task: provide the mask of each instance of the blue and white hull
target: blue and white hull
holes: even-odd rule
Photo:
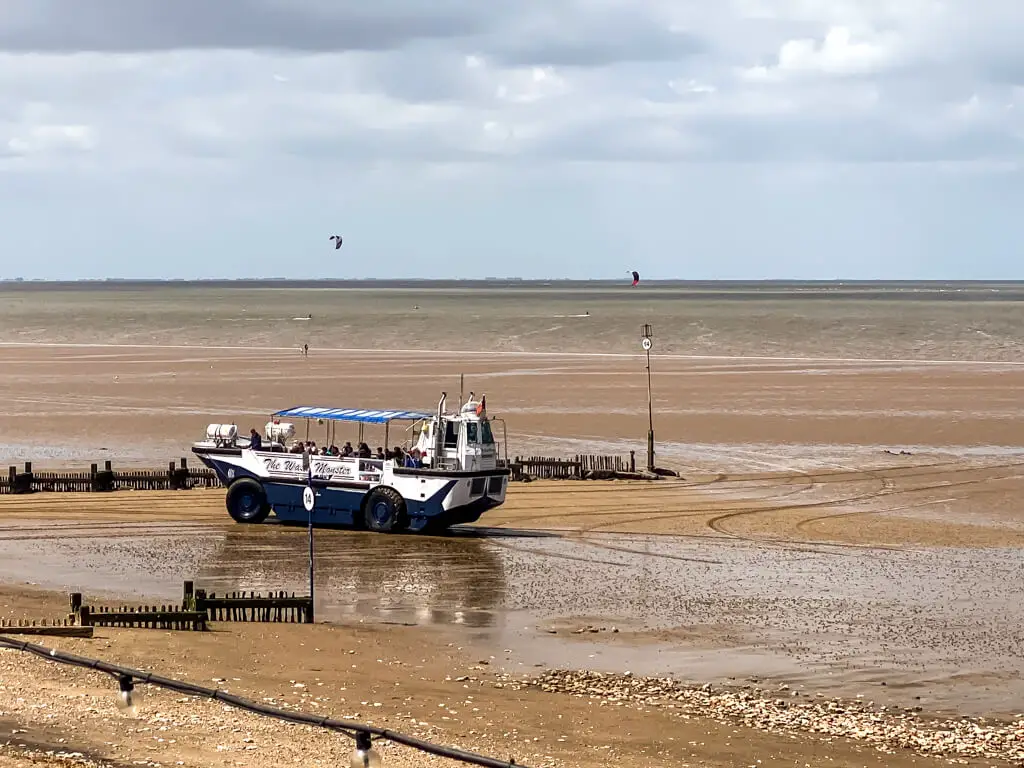
[[[329,456],[312,456],[309,463],[315,497],[312,521],[318,525],[334,525],[384,531],[420,531],[442,529],[455,524],[475,522],[485,512],[504,503],[510,470],[498,467],[471,471],[400,467],[390,460]],[[284,522],[308,523],[310,516],[303,503],[303,493],[309,481],[301,454],[198,443],[192,447],[193,453],[208,467],[214,470],[228,490],[226,501],[229,513],[238,522],[261,522],[271,515]]]

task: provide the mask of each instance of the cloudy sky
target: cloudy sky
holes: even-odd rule
[[[1,0],[0,13],[0,277],[483,277],[618,277],[635,267],[651,278],[1024,278],[1024,261],[1018,255],[1024,232],[1024,7],[1017,0],[287,0]],[[327,239],[335,232],[346,237],[340,252]]]

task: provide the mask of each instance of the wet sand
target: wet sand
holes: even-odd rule
[[[918,513],[958,502],[970,511],[972,495],[1014,472],[1012,467],[962,468],[924,463],[890,470],[793,478],[762,475],[645,482],[541,482],[512,486],[506,506],[444,537],[384,536],[326,529],[316,532],[318,618],[333,623],[444,627],[513,673],[538,665],[675,676],[692,681],[772,680],[839,697],[865,696],[900,706],[921,706],[934,713],[1013,715],[1024,700],[1024,608],[1006,586],[1024,578],[1024,530],[1010,514],[967,513],[944,523]],[[302,527],[235,525],[225,516],[221,490],[188,492],[45,495],[0,498],[0,581],[107,596],[175,600],[186,578],[214,591],[279,588],[306,591],[306,532]]]
[[[702,714],[596,697],[577,698],[510,684],[489,658],[457,642],[446,630],[393,626],[216,625],[211,633],[100,629],[93,640],[47,639],[44,645],[156,671],[273,704],[359,720],[405,733],[539,768],[594,768],[639,762],[652,768],[729,768],[753,764],[769,768],[799,768],[826,763],[841,768],[936,768],[950,761],[898,749],[879,750],[854,739],[818,736],[800,732],[770,733],[707,710]],[[351,742],[323,732],[239,713],[219,704],[146,688],[139,719],[117,716],[111,679],[0,650],[0,735],[0,766],[84,764],[53,755],[77,751],[105,759],[100,765],[118,768],[143,762],[167,765],[270,768],[283,765],[346,765]],[[64,602],[49,594],[0,587],[0,607],[34,613],[62,610]],[[401,747],[382,744],[385,765],[406,768],[456,765]],[[958,764],[976,767],[1011,765],[1005,761],[967,757]]]
[[[315,350],[308,358],[280,349],[89,346],[22,347],[0,346],[0,413],[5,427],[0,442],[0,460],[33,460],[40,466],[111,461],[162,466],[204,435],[207,423],[235,421],[241,429],[263,425],[271,412],[299,404],[356,407],[433,409],[443,388],[455,400],[463,373],[466,391],[486,394],[491,415],[507,420],[509,454],[639,452],[642,464],[647,428],[646,374],[641,356],[588,354],[375,352]],[[764,360],[656,355],[652,362],[656,437],[659,463],[686,471],[739,472],[867,469],[893,465],[884,449],[936,453],[947,458],[1022,456],[1024,364],[983,362],[937,363],[901,361]],[[383,443],[384,430],[367,426],[367,442]],[[349,435],[339,428],[338,440],[355,439],[355,427]]]
[[[807,359],[789,347],[766,349],[786,359],[656,353],[653,362],[658,463],[679,470],[683,478],[656,482],[536,483],[513,486],[507,505],[448,537],[376,537],[340,531],[318,531],[318,614],[338,626],[401,635],[403,642],[452,642],[497,672],[567,667],[664,675],[690,681],[788,683],[797,689],[949,713],[1010,715],[1024,709],[1022,608],[1011,587],[1024,577],[1024,410],[1019,403],[1024,367],[1009,358],[950,361],[934,338],[936,362],[902,359]],[[509,455],[629,452],[642,464],[646,428],[646,378],[641,357],[619,351],[570,354],[495,346],[481,352],[373,352],[316,346],[308,359],[284,348],[249,348],[213,340],[206,346],[0,346],[0,458],[44,468],[112,459],[117,465],[160,466],[183,454],[210,422],[236,421],[241,429],[262,425],[271,411],[298,404],[432,409],[442,387],[454,398],[463,372],[467,391],[486,392],[491,413],[507,420]],[[305,531],[276,526],[237,527],[225,516],[222,491],[0,498],[0,583],[109,597],[176,599],[186,577],[212,589],[305,588]],[[655,722],[631,731],[666,750]],[[21,610],[28,593],[18,588],[5,611]],[[383,434],[367,428],[368,443],[382,443]],[[132,644],[113,638],[120,653]]]

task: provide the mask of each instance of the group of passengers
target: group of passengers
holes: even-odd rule
[[[365,442],[360,442],[355,449],[348,441],[340,449],[334,445],[317,447],[316,441],[297,441],[290,452],[300,454],[308,450],[310,454],[314,455],[334,457],[355,457],[364,459],[393,460],[398,464],[405,467],[416,468],[424,467],[419,450],[415,448],[407,452],[398,446],[386,451],[383,447],[378,446],[374,453]]]
[[[315,441],[309,440],[305,441],[295,441],[289,452],[296,454],[301,454],[308,451],[311,455],[335,457],[356,457],[365,459],[394,460],[396,464],[410,468],[422,468],[424,464],[420,450],[416,448],[406,451],[399,446],[387,451],[382,447],[378,447],[374,453],[365,442],[360,442],[355,449],[348,440],[340,449],[335,445],[318,447]],[[256,430],[252,429],[250,433],[250,447],[256,450],[262,449],[262,438]]]
[[[355,449],[348,440],[341,448],[335,445],[326,445],[318,447],[316,441],[309,441],[297,441],[291,448],[292,453],[303,453],[307,451],[312,455],[340,457],[376,458],[381,459],[386,458],[382,447],[377,447],[376,455],[365,442],[361,442]]]

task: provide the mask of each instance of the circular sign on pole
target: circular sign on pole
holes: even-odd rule
[[[315,502],[315,495],[312,487],[308,486],[304,488],[303,495],[303,505],[307,512],[312,512]]]
[[[652,342],[650,338],[644,337],[642,340],[642,347],[645,351],[649,351],[652,347]]]

